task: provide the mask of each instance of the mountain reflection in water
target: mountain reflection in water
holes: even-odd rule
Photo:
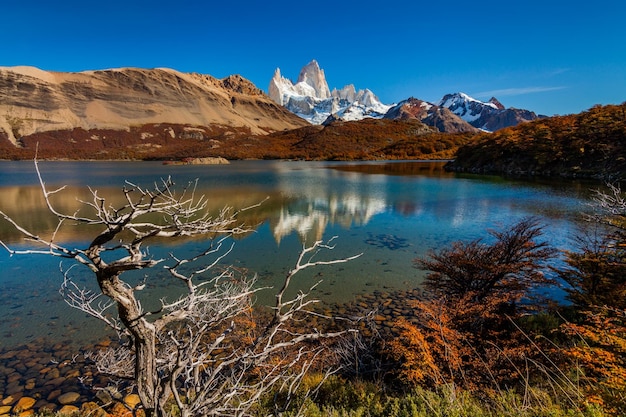
[[[50,190],[66,184],[68,189],[54,195],[53,202],[59,211],[87,215],[88,210],[81,201],[94,201],[88,186],[114,206],[124,203],[122,189],[126,180],[148,188],[161,178],[173,177],[178,190],[197,179],[196,195],[206,194],[210,211],[217,212],[227,205],[236,210],[263,202],[259,206],[242,212],[238,219],[253,229],[251,233],[238,237],[233,251],[223,262],[249,271],[250,276],[257,274],[259,286],[276,287],[294,262],[303,244],[338,236],[331,257],[338,258],[364,253],[362,257],[346,264],[316,268],[298,277],[294,290],[305,290],[321,280],[313,295],[327,302],[346,302],[359,294],[410,289],[419,286],[425,272],[413,268],[413,260],[454,241],[487,237],[487,229],[501,229],[527,216],[538,216],[546,228],[546,239],[559,248],[566,248],[588,200],[588,185],[573,183],[511,181],[493,177],[482,177],[447,173],[442,168],[445,162],[349,162],[235,161],[228,165],[202,166],[166,166],[159,163],[136,162],[40,162],[40,169]],[[66,306],[57,292],[63,275],[59,270],[59,260],[44,256],[11,256],[3,250],[0,254],[0,335],[7,342],[18,344],[39,336],[59,338],[67,334],[69,325],[77,334],[93,337],[102,335],[102,326]],[[47,210],[31,162],[5,162],[0,162],[0,210],[28,229],[44,237],[53,236],[57,221]],[[153,257],[167,259],[172,252],[178,257],[190,256],[206,248],[206,239],[179,239],[154,242],[149,249]],[[148,306],[160,297],[175,297],[178,290],[166,277],[161,268],[155,268],[149,278],[144,303]],[[65,224],[55,236],[56,241],[83,248],[100,229]],[[13,246],[28,247],[29,243],[4,219],[0,224],[0,239]],[[93,279],[88,271],[75,268],[77,283],[93,286]],[[271,302],[272,292],[259,293],[259,302]],[[143,280],[144,271],[134,279]]]

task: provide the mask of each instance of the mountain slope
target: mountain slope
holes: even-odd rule
[[[142,125],[160,123],[196,126],[220,126],[225,130],[242,130],[255,134],[263,134],[278,130],[294,128],[308,124],[276,104],[252,83],[236,74],[220,80],[208,75],[183,73],[169,69],[146,69],[128,68],[72,73],[50,72],[31,67],[0,67],[0,129],[14,145],[18,145],[21,138],[37,133],[53,131],[68,131],[78,128],[85,130],[102,129],[125,130]]]
[[[474,133],[456,134],[444,134],[416,119],[400,120],[378,119],[369,118],[357,121],[337,121],[324,125],[314,125],[288,131],[271,133],[262,139],[265,146],[264,153],[254,156],[265,158],[279,158],[333,160],[353,160],[400,159],[450,159],[458,147],[472,140]],[[279,150],[278,143],[283,145],[282,155],[268,153],[268,148],[273,146]]]
[[[549,176],[585,178],[595,178],[611,181],[624,178],[626,173],[626,103],[619,105],[596,106],[585,112],[576,115],[558,116],[532,121],[490,133],[479,134],[470,142],[458,150],[455,160],[447,166],[451,170],[464,172],[491,173],[513,175]]]
[[[392,107],[383,118],[388,119],[396,119],[403,120],[416,119],[429,126],[435,127],[438,131],[450,133],[469,132],[478,132],[478,130],[446,108],[442,107],[412,97]]]
[[[482,130],[492,132],[503,128],[517,125],[521,123],[545,117],[546,116],[539,116],[532,111],[513,108],[505,108],[494,96],[487,102],[483,102],[475,99],[464,93],[446,94],[437,105],[448,109],[475,127]]]
[[[312,61],[303,67],[295,84],[281,75],[280,69],[276,69],[275,73],[268,86],[268,94],[275,102],[285,107],[292,112],[314,124],[323,124],[331,115],[334,119],[351,120],[360,120],[366,118],[381,118],[391,106],[382,104],[374,93],[367,89],[357,91],[353,85],[348,85],[339,90],[335,89],[331,92],[326,81],[324,72],[316,61]]]

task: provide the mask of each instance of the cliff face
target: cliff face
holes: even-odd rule
[[[4,133],[14,145],[18,145],[20,138],[36,133],[80,128],[85,130],[98,129],[127,130],[131,127],[155,123],[163,123],[198,126],[220,126],[226,128],[244,128],[253,134],[261,134],[304,126],[309,124],[278,105],[246,79],[235,75],[220,80],[208,75],[182,73],[168,69],[141,69],[129,68],[73,73],[49,72],[30,67],[0,67],[0,133]]]

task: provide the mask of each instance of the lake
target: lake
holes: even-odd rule
[[[49,189],[67,185],[67,189],[53,197],[55,205],[64,212],[73,213],[90,197],[89,187],[114,203],[120,201],[125,181],[148,187],[164,178],[171,177],[180,188],[197,179],[197,193],[206,194],[211,210],[217,211],[226,205],[241,208],[263,202],[259,207],[242,213],[241,219],[255,230],[234,240],[234,250],[223,261],[256,274],[261,287],[275,287],[293,265],[303,245],[336,237],[334,250],[321,259],[338,258],[364,253],[361,257],[348,263],[315,268],[300,276],[295,289],[307,289],[320,280],[312,295],[328,303],[346,303],[363,294],[417,288],[425,274],[413,267],[413,260],[457,241],[483,237],[488,240],[487,230],[504,228],[528,216],[537,216],[545,227],[545,239],[558,248],[567,248],[584,212],[589,210],[590,189],[600,185],[580,182],[509,180],[496,177],[449,173],[443,170],[444,162],[311,162],[289,161],[233,161],[230,165],[184,166],[164,165],[158,162],[41,162],[39,167]],[[71,264],[52,257],[39,255],[11,256],[5,250],[0,253],[0,347],[16,346],[34,340],[70,340],[78,344],[95,342],[105,334],[102,324],[65,305],[58,292],[63,273]],[[51,237],[57,224],[46,209],[32,161],[4,162],[0,163],[0,209],[25,227],[42,236]],[[167,257],[170,252],[182,257],[202,250],[208,244],[203,239],[155,243],[149,249],[155,257]],[[177,289],[159,268],[147,281],[146,305],[163,296],[175,297]],[[58,241],[79,247],[89,241],[95,231],[66,225],[55,235]],[[23,249],[30,245],[3,219],[0,223],[0,239],[14,248]],[[93,279],[88,271],[76,268],[71,272],[78,283],[93,287]],[[258,302],[270,302],[272,291],[260,292]]]

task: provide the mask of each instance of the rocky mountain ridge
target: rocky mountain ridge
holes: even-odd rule
[[[416,118],[426,124],[437,128],[441,131],[450,133],[482,130],[490,132],[542,117],[531,111],[505,107],[495,97],[485,103],[477,100],[464,93],[447,94],[437,103],[429,103],[412,97],[397,104],[384,105],[371,90],[365,89],[357,91],[353,85],[348,85],[339,90],[330,90],[326,81],[324,71],[315,59],[301,69],[298,79],[295,83],[281,75],[278,67],[269,83],[268,94],[274,101],[313,124],[327,124],[338,120],[349,121],[361,120],[367,118]]]
[[[506,127],[514,126],[520,123],[534,120],[545,117],[528,110],[512,108],[505,108],[494,96],[487,102],[483,102],[475,99],[464,93],[446,94],[437,105],[446,108],[463,119],[474,127],[487,132],[493,132]]]
[[[340,89],[333,89],[331,93],[325,78],[325,74],[315,59],[303,67],[295,83],[281,75],[280,69],[278,67],[269,83],[268,92],[269,96],[277,103],[285,107],[292,112],[314,124],[324,124],[328,118],[346,120],[360,120],[367,117],[372,118],[382,118],[391,106],[383,104],[373,92],[367,89],[357,91],[354,85],[347,85]]]
[[[166,68],[152,69],[126,68],[78,72],[50,72],[32,67],[0,67],[0,129],[14,145],[18,145],[21,137],[48,131],[70,130],[78,128],[88,131],[94,129],[126,130],[137,126],[159,123],[194,126],[220,126],[225,130],[242,130],[252,134],[266,134],[277,130],[290,129],[308,124],[273,101],[252,83],[237,74],[221,79],[207,75],[181,72]]]
[[[391,108],[384,116],[385,119],[396,119],[403,120],[416,119],[428,126],[435,127],[438,131],[449,133],[472,132],[478,132],[478,130],[448,109],[422,100],[412,97],[399,103]]]

